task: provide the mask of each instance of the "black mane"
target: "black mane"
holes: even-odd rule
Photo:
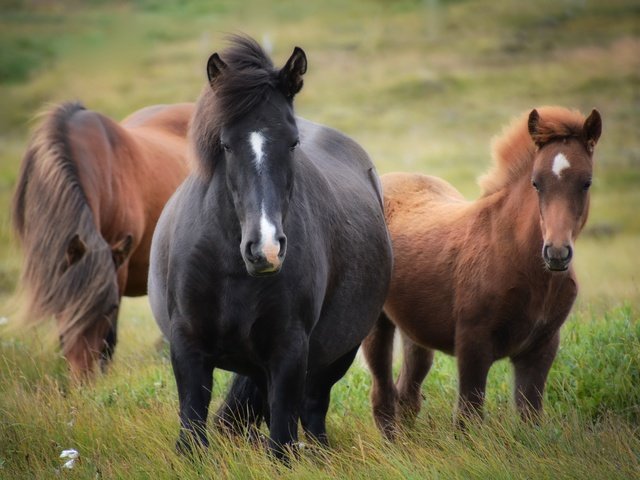
[[[215,79],[214,83],[205,86],[197,102],[190,133],[194,148],[196,171],[206,179],[210,179],[214,170],[214,162],[220,151],[219,133],[223,125],[231,123],[245,115],[270,96],[278,88],[278,71],[266,53],[256,41],[247,37],[234,35],[228,38],[230,46],[222,52],[220,56],[228,68]]]

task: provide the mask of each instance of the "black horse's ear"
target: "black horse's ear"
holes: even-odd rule
[[[600,137],[602,129],[602,121],[599,112],[594,108],[591,113],[584,123],[583,128],[587,146],[589,152],[593,152],[594,149]]]
[[[535,108],[530,113],[528,119],[528,130],[531,137],[534,142],[538,147],[542,146],[542,141],[538,127],[540,118],[539,114]]]
[[[207,64],[207,72],[209,83],[213,84],[216,78],[227,68],[227,64],[223,61],[217,53],[213,53],[209,58]]]
[[[65,260],[64,271],[79,261],[84,255],[87,249],[86,245],[80,238],[78,234],[75,234],[70,240],[67,246],[65,254]]]
[[[280,88],[287,98],[293,98],[301,89],[303,85],[303,81],[302,76],[307,72],[307,59],[303,50],[299,47],[295,47],[293,52],[283,68],[280,70],[279,74]]]
[[[127,233],[126,237],[119,241],[111,247],[112,253],[112,257],[117,270],[125,261],[128,257],[130,253],[133,241],[132,235]]]

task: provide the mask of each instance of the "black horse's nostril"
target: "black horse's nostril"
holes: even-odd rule
[[[250,262],[255,264],[260,262],[263,258],[260,252],[257,248],[255,242],[248,241],[245,246],[245,258]]]
[[[286,253],[287,243],[287,239],[285,235],[281,235],[278,237],[279,247],[279,251],[278,255],[279,259],[284,257]]]

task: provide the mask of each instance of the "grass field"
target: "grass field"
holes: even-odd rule
[[[293,2],[170,0],[44,2],[0,0],[0,317],[8,319],[0,328],[0,478],[553,478],[636,478],[640,467],[640,254],[640,5],[634,0],[447,1],[437,0]],[[20,252],[10,233],[9,202],[35,114],[48,104],[79,98],[89,107],[119,119],[145,105],[195,100],[204,82],[204,63],[211,52],[223,48],[225,32],[245,32],[272,46],[275,62],[284,63],[295,44],[305,49],[310,63],[304,88],[295,101],[298,114],[347,132],[365,147],[382,173],[398,170],[417,171],[442,176],[472,199],[480,193],[474,180],[490,166],[489,142],[511,118],[538,105],[557,104],[588,111],[597,107],[603,116],[603,136],[597,148],[591,215],[587,228],[576,244],[576,265],[582,291],[563,331],[560,353],[551,372],[546,399],[547,416],[539,427],[528,427],[515,420],[508,363],[500,362],[491,370],[486,420],[461,437],[453,428],[452,413],[456,392],[455,361],[440,354],[423,390],[427,400],[418,421],[392,446],[382,441],[372,422],[368,398],[369,374],[358,362],[335,388],[328,421],[332,447],[327,452],[308,447],[289,470],[268,460],[261,448],[213,435],[212,447],[200,462],[175,456],[173,446],[178,426],[174,379],[145,298],[125,300],[120,317],[121,337],[111,372],[81,389],[72,389],[48,325],[27,334],[13,331],[15,299],[11,298],[20,269]],[[81,456],[72,470],[62,468],[61,450],[75,447]],[[229,375],[217,371],[213,402],[219,403]]]

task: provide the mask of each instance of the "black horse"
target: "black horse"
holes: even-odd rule
[[[210,56],[207,66],[209,82],[198,101],[190,129],[196,168],[167,204],[157,226],[152,245],[149,285],[149,296],[155,318],[170,343],[171,357],[179,395],[181,428],[178,450],[189,450],[190,440],[207,445],[206,426],[214,366],[239,373],[220,412],[223,418],[240,428],[264,416],[269,420],[271,451],[280,459],[297,440],[298,419],[309,437],[326,444],[325,420],[332,386],[344,375],[381,310],[388,288],[392,262],[391,246],[384,220],[379,180],[370,159],[360,146],[339,132],[294,116],[292,101],[301,88],[307,65],[305,53],[297,47],[283,68],[278,71],[256,41],[243,37],[233,37],[228,51]]]

